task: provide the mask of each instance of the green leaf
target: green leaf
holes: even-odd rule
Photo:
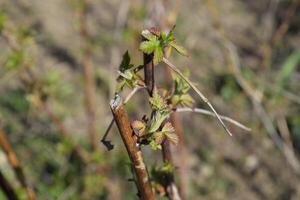
[[[152,116],[150,124],[149,131],[147,132],[151,133],[156,132],[159,128],[164,120],[169,116],[169,111],[155,111],[153,115]]]
[[[118,70],[119,75],[124,78],[130,80],[132,80],[133,76],[134,77],[133,73],[129,70],[127,70],[123,72],[119,71]]]
[[[156,65],[162,61],[163,57],[163,50],[161,46],[158,46],[155,48],[153,61],[154,65]]]
[[[157,89],[155,87],[153,91],[153,96],[149,98],[149,102],[152,108],[152,109],[156,110],[160,110],[166,108],[166,106],[167,106],[165,101],[158,93]]]
[[[161,150],[162,149],[161,145],[156,143],[155,140],[151,140],[150,143],[151,148],[154,150],[159,150],[157,149]]]
[[[183,47],[179,45],[174,41],[173,41],[169,43],[179,54],[186,56],[188,56],[188,54],[187,50]]]
[[[180,103],[185,106],[189,107],[194,103],[194,99],[188,94],[184,94],[182,95],[181,95],[180,99]]]
[[[147,54],[150,54],[154,52],[157,48],[158,46],[159,48],[160,44],[159,40],[155,39],[153,40],[147,41],[143,41],[140,45],[140,50]]]
[[[127,50],[123,55],[123,58],[121,63],[119,67],[119,71],[124,72],[124,71],[129,69],[134,66],[130,64],[130,56]]]
[[[173,41],[175,40],[173,33],[173,30],[171,30],[167,35],[166,41],[168,44]]]
[[[182,79],[183,78],[174,73],[172,73],[172,76],[175,82],[175,93],[178,94],[182,94],[187,93],[190,88],[189,84],[184,80]],[[189,77],[189,72],[188,70],[184,70],[183,74],[187,77]]]

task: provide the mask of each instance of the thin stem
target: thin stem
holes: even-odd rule
[[[144,53],[143,55],[144,59],[144,70],[145,84],[147,88],[150,97],[152,97],[155,86],[154,68],[153,55],[155,54],[148,54]],[[164,186],[166,191],[169,198],[173,200],[179,200],[181,199],[178,193],[178,191],[174,181],[174,177],[173,173],[169,174],[166,178],[165,184]],[[170,144],[168,140],[165,140],[162,144],[162,150],[163,158],[164,162],[170,162],[173,166],[173,163]],[[151,116],[153,113],[152,111]]]
[[[28,200],[32,200],[36,199],[35,196],[35,194],[33,190],[29,185],[24,174],[23,169],[18,158],[17,158],[16,154],[10,144],[6,136],[6,135],[2,129],[0,129],[0,145],[5,153],[10,164],[13,169],[18,180],[22,186],[25,190],[26,191]]]
[[[187,180],[186,176],[187,172],[186,158],[185,151],[185,137],[183,128],[181,120],[177,114],[178,113],[174,112],[170,114],[170,121],[172,124],[179,139],[178,145],[176,147],[177,153],[176,160],[177,158],[179,164],[178,167],[178,179],[179,177],[178,185],[179,195],[176,196],[180,196],[182,200],[186,199],[186,190]],[[171,69],[167,67],[166,69],[165,67],[165,74],[166,81],[169,86],[169,88],[172,88],[172,82]],[[174,162],[172,159],[172,166]],[[167,148],[170,148],[170,144],[169,147]]]
[[[148,54],[144,53],[143,55],[144,63],[144,72],[145,84],[147,88],[149,95],[152,96],[155,83],[154,74],[153,54],[154,53]]]
[[[174,112],[191,112],[198,113],[211,116],[216,117],[214,113],[208,110],[199,108],[176,108]],[[246,131],[250,131],[252,130],[239,122],[231,118],[226,116],[220,115],[220,118],[223,120],[233,124],[242,129]]]
[[[176,73],[184,80],[188,83],[188,84],[199,96],[209,107],[213,112],[216,117],[219,121],[226,132],[231,136],[232,136],[232,134],[224,123],[222,119],[221,119],[219,115],[214,108],[207,98],[203,95],[197,87],[181,73],[180,70],[167,59],[164,56],[163,61],[163,62],[169,67]]]
[[[136,182],[140,197],[144,200],[155,200],[155,196],[152,190],[152,188],[148,174],[146,166],[144,162],[141,150],[137,146],[136,139],[134,136],[127,113],[125,110],[124,105],[122,99],[119,95],[116,95],[115,99],[112,100],[110,104],[111,110],[123,141],[125,145],[136,175]]]

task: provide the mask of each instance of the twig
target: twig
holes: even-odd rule
[[[174,112],[170,114],[170,121],[172,124],[179,139],[179,141],[177,145],[177,153],[178,153],[176,157],[178,160],[179,165],[178,166],[178,179],[179,177],[178,185],[179,195],[176,196],[180,196],[182,200],[186,199],[187,172],[186,171],[187,167],[186,164],[185,145],[184,147],[185,141],[184,131],[183,129],[181,121],[176,112]],[[165,67],[165,75],[167,83],[171,86],[172,86],[172,82],[171,69],[167,67],[166,69]],[[174,190],[175,192],[172,193],[176,194],[177,189],[175,187]],[[170,147],[169,143],[167,148],[171,148]],[[171,164],[175,163],[174,162],[173,159]]]
[[[101,140],[101,142],[102,142],[105,147],[106,145],[107,150],[109,151],[113,149],[114,145],[108,140],[106,140],[107,137],[111,129],[114,122],[115,122],[114,118],[113,117],[103,136]],[[125,105],[126,105],[128,101],[132,98],[137,91],[144,88],[145,87],[135,87],[125,99],[123,103]]]
[[[211,116],[216,117],[214,113],[208,110],[199,108],[177,108],[176,107],[175,112],[193,112],[202,114]],[[246,131],[251,131],[251,128],[249,128],[237,121],[231,118],[226,116],[220,115],[220,118],[223,120],[233,124],[242,129]]]
[[[0,170],[0,187],[5,195],[6,195],[7,199],[12,200],[19,200],[19,198],[18,198],[14,189],[12,186],[5,177]]]
[[[126,113],[122,99],[119,95],[116,95],[114,99],[110,103],[111,110],[119,130],[121,136],[125,145],[136,175],[137,181],[136,181],[139,192],[141,199],[146,200],[154,200],[155,198],[151,185],[147,171],[146,166],[144,162],[141,150],[137,147],[136,140],[133,133],[127,113]]]
[[[209,107],[213,112],[214,114],[217,118],[226,132],[231,136],[232,136],[232,134],[224,123],[222,119],[221,119],[219,115],[214,108],[207,98],[203,95],[197,87],[181,73],[180,70],[167,59],[164,56],[163,61],[168,67],[169,67],[176,73],[184,80],[188,83],[188,84],[199,96]]]
[[[10,144],[7,138],[6,139],[6,135],[2,129],[0,129],[0,145],[5,153],[10,164],[13,169],[18,180],[22,186],[25,190],[26,191],[28,200],[32,200],[36,199],[35,197],[35,193],[32,188],[28,183],[24,174],[23,169],[18,158],[17,158],[16,154]]]

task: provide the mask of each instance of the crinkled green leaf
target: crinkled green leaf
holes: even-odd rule
[[[167,106],[165,101],[164,100],[158,93],[157,89],[155,88],[153,91],[153,96],[149,98],[150,106],[151,104],[152,109],[156,110],[160,110],[165,108]]]
[[[169,113],[168,111],[155,111],[153,115],[152,116],[149,129],[149,133],[152,133],[158,130],[164,120],[168,117]]]
[[[156,143],[155,140],[151,140],[150,143],[151,148],[154,150],[159,150],[157,149],[161,150],[162,149],[161,145]]]
[[[154,65],[156,65],[162,61],[163,57],[163,50],[161,46],[160,45],[156,47],[154,51],[154,56],[153,61]]]
[[[175,94],[181,94],[179,95],[187,93],[190,88],[189,84],[179,76],[173,73],[172,76],[175,82]],[[189,72],[190,71],[186,70],[185,69],[184,74],[187,77],[189,77]]]
[[[144,41],[140,44],[140,50],[147,54],[150,54],[154,52],[160,45],[160,44],[159,40],[155,39],[154,40]]]

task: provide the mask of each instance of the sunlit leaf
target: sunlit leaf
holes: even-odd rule
[[[119,71],[121,72],[125,72],[124,71],[129,69],[132,67],[134,66],[132,65],[130,65],[130,56],[128,52],[129,51],[126,51],[123,56],[122,62],[121,63],[119,67]]]
[[[149,144],[150,144],[151,148],[154,150],[159,150],[157,149],[161,150],[162,149],[161,145],[156,143],[155,140],[151,140]]]
[[[154,51],[154,56],[153,61],[155,66],[156,65],[162,61],[163,57],[163,50],[161,46],[157,46]]]
[[[169,112],[165,111],[155,111],[151,119],[151,121],[149,129],[149,133],[152,133],[158,130],[160,127],[163,121],[169,116]]]
[[[149,102],[151,106],[154,110],[160,110],[166,107],[166,103],[163,98],[159,95],[157,90],[156,87],[153,91],[153,96],[149,98]]]
[[[159,40],[153,39],[155,40],[143,41],[140,45],[140,50],[147,54],[151,54],[152,53],[158,48],[160,44]]]

